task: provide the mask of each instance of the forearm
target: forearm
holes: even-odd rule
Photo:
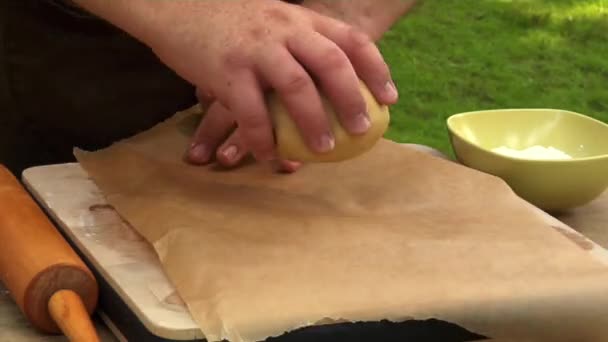
[[[155,26],[155,22],[159,22],[159,16],[162,12],[159,8],[162,1],[140,0],[69,0],[68,2],[104,20],[126,32],[137,39],[144,42],[154,34],[149,29]]]
[[[417,0],[304,0],[302,5],[324,14],[346,22],[362,30],[371,36],[375,40],[379,40],[386,31],[412,8]]]

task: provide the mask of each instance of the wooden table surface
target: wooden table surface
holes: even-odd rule
[[[608,249],[608,191],[607,191],[596,200],[589,204],[566,213],[555,216],[561,221],[581,233],[601,246]]]

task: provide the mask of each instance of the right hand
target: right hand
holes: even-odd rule
[[[258,160],[275,160],[275,151],[272,124],[265,105],[264,91],[271,88],[278,94],[311,150],[321,153],[331,150],[335,142],[316,87],[327,96],[336,110],[340,122],[350,134],[363,134],[369,127],[365,102],[359,91],[358,78],[362,79],[379,102],[390,105],[397,101],[397,93],[388,68],[379,51],[371,39],[351,26],[299,6],[272,0],[233,0],[229,1],[174,1],[162,2],[163,9],[157,12],[163,24],[153,29],[146,42],[166,64],[208,96],[216,100],[234,115],[242,141]]]

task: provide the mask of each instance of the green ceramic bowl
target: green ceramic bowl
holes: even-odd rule
[[[505,109],[469,112],[453,115],[447,119],[448,130],[453,150],[459,162],[467,166],[502,178],[522,198],[546,211],[562,211],[584,205],[602,194],[608,187],[608,124],[584,115],[568,111],[551,109]],[[510,156],[492,150],[501,147],[517,150],[523,150],[534,146],[551,147],[568,154],[571,158],[563,160],[554,159],[550,160],[534,157]]]

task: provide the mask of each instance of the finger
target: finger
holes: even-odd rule
[[[217,101],[212,104],[207,112],[204,116],[192,138],[191,144],[187,154],[188,161],[194,164],[204,164],[209,162],[213,156],[213,151],[220,145],[222,141],[230,132],[234,125],[232,113]]]
[[[389,105],[397,102],[398,98],[398,93],[395,85],[392,79],[389,68],[377,46],[369,36],[355,28],[328,17],[319,17],[316,23],[317,28],[319,32],[337,44],[346,53],[354,67],[359,77],[366,84],[370,91],[379,102]]]
[[[363,134],[369,129],[371,125],[365,101],[359,89],[359,79],[353,67],[345,53],[334,43],[318,33],[305,37],[298,37],[288,40],[288,47],[295,57],[310,71],[318,78],[318,82],[334,109],[342,126],[351,134]]]
[[[233,167],[238,165],[249,152],[246,146],[241,138],[239,129],[234,131],[220,147],[217,151],[216,160],[222,165],[228,167]]]
[[[209,92],[201,90],[203,89],[197,88],[195,93],[198,101],[202,104],[210,104],[213,100],[213,95]]]
[[[272,125],[266,106],[264,95],[253,72],[246,70],[240,70],[228,84],[230,85],[227,90],[226,88],[229,108],[233,113],[240,131],[240,137],[244,143],[252,153],[257,160],[266,161],[274,159],[275,151],[275,146]]]
[[[285,160],[279,160],[277,168],[279,172],[289,173],[293,173],[297,171],[303,165],[299,162],[297,162]]]
[[[269,53],[258,61],[258,70],[261,75],[277,93],[281,101],[299,129],[303,139],[312,150],[318,153],[330,152],[335,147],[335,139],[331,130],[328,118],[314,83],[309,75],[284,46],[274,48],[269,48]]]

